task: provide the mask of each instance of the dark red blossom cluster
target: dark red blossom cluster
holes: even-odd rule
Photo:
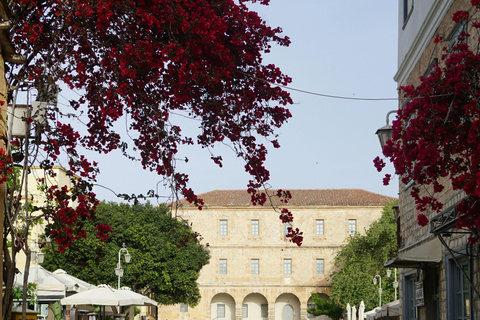
[[[47,201],[47,206],[43,208],[43,212],[45,219],[51,222],[48,226],[47,234],[53,238],[59,246],[59,251],[64,252],[66,248],[70,247],[75,240],[86,238],[86,232],[82,229],[84,219],[94,219],[96,207],[99,202],[95,197],[95,194],[85,189],[89,186],[83,183],[81,179],[71,179],[72,187],[62,186],[63,187],[53,186],[46,189]],[[111,230],[110,226],[99,224],[97,227],[97,235],[102,241],[107,238]]]
[[[441,59],[428,76],[420,78],[421,82],[418,86],[411,85],[399,88],[407,102],[404,107],[398,110],[397,119],[392,126],[393,130],[392,139],[388,141],[383,151],[384,155],[391,160],[397,173],[404,184],[413,183],[411,194],[415,199],[418,210],[422,212],[430,211],[439,212],[444,208],[437,195],[445,189],[445,182],[451,183],[454,190],[463,190],[467,196],[457,207],[461,215],[457,223],[457,228],[469,228],[478,238],[480,227],[480,211],[478,205],[480,198],[480,55],[478,49],[478,39],[470,39],[470,35],[465,32],[459,38],[459,43],[450,49],[442,37],[437,37],[434,42],[439,46],[443,46]],[[469,12],[459,11],[453,15],[453,20],[457,22],[469,20],[474,29],[480,29],[480,23],[474,19],[478,18],[479,1],[472,1],[473,8]],[[428,219],[423,213],[418,216],[418,222],[421,226],[428,224]],[[374,162],[379,171],[384,167],[384,162],[377,157]],[[391,178],[387,175],[386,182]],[[428,187],[428,191],[423,187]]]
[[[8,180],[8,174],[12,174],[12,160],[5,150],[1,149],[0,150],[0,184],[6,183]]]

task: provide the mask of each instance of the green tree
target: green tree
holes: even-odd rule
[[[342,319],[344,313],[344,309],[337,304],[331,299],[327,301],[327,300],[320,298],[316,293],[312,293],[311,296],[315,304],[315,308],[308,308],[307,312],[314,316],[325,315],[334,320],[338,320]]]
[[[118,262],[118,253],[124,242],[131,256],[131,261],[127,264],[121,254],[121,263],[124,270],[124,275],[121,279],[121,285],[130,287],[137,292],[153,294],[155,300],[162,304],[186,303],[193,307],[198,303],[200,296],[196,281],[202,267],[209,262],[209,251],[199,243],[199,235],[194,232],[183,222],[171,217],[169,209],[165,206],[155,207],[148,203],[135,205],[111,203],[100,203],[97,210],[97,217],[99,222],[111,225],[113,232],[109,238],[102,242],[94,236],[96,223],[85,220],[84,227],[87,232],[87,237],[75,244],[63,254],[58,253],[57,246],[53,244],[46,249],[44,268],[51,270],[61,268],[70,274],[96,285],[104,283],[116,288],[118,279],[114,270]]]
[[[367,311],[379,306],[379,284],[373,285],[373,279],[378,273],[382,278],[382,304],[389,302],[394,300],[394,289],[393,285],[394,277],[386,277],[386,268],[382,265],[397,253],[398,249],[396,237],[396,231],[397,227],[392,207],[398,202],[387,203],[384,208],[380,219],[372,223],[364,235],[358,233],[354,236],[348,238],[346,243],[338,253],[335,259],[335,265],[338,270],[331,273],[332,299],[342,307],[346,307],[347,303],[358,306],[363,300]]]

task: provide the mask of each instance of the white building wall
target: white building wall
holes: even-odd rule
[[[410,74],[428,45],[431,43],[434,33],[444,18],[446,13],[454,1],[452,0],[413,0],[413,10],[405,25],[403,17],[404,13],[403,6],[405,0],[399,0],[398,29],[398,71],[394,78],[399,86],[407,84],[407,79]]]

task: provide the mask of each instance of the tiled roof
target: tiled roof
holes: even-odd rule
[[[390,202],[396,199],[392,197],[382,195],[360,189],[294,189],[290,191],[292,197],[287,206],[378,206],[383,206],[386,202]],[[249,195],[246,190],[216,190],[207,193],[199,194],[198,197],[203,199],[206,207],[225,206],[252,206]],[[274,204],[279,205],[278,198],[272,197]],[[191,205],[182,200],[183,205],[187,207]],[[269,194],[273,194],[276,190],[269,190]]]

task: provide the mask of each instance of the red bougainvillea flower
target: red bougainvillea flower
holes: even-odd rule
[[[418,224],[423,227],[424,226],[425,226],[429,223],[429,219],[423,214],[419,214],[417,217]]]

